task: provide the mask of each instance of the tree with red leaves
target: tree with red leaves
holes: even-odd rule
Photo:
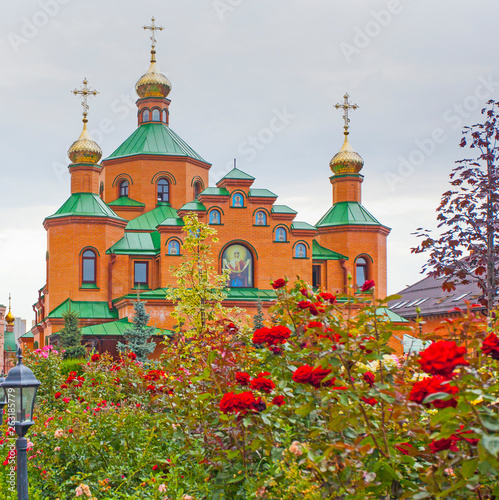
[[[413,253],[429,252],[429,258],[422,271],[429,271],[428,276],[443,277],[442,288],[446,291],[453,291],[457,283],[466,284],[476,281],[483,292],[480,302],[487,306],[488,313],[492,310],[497,294],[497,280],[499,256],[499,249],[495,245],[496,233],[499,229],[499,121],[497,111],[499,103],[491,99],[482,111],[486,121],[464,128],[460,146],[476,150],[475,159],[460,159],[450,175],[451,189],[444,193],[437,211],[438,229],[444,231],[437,237],[432,237],[429,230],[418,228],[415,234],[422,239],[420,246],[411,249]]]

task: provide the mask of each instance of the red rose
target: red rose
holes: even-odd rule
[[[300,293],[304,296],[308,298],[309,296],[309,291],[305,288],[304,288],[300,290]]]
[[[91,355],[91,361],[94,362],[98,361],[100,359],[100,355],[98,353]]]
[[[309,301],[303,300],[298,302],[297,305],[300,309],[306,309],[308,308],[313,304]]]
[[[365,397],[363,397],[361,398],[363,402],[369,405],[374,406],[376,405],[378,401],[374,398],[373,397],[369,398]]]
[[[260,376],[256,378],[254,378],[251,382],[251,388],[254,390],[260,390],[264,392],[269,393],[275,388],[275,384],[269,379]]]
[[[322,292],[318,294],[323,300],[330,303],[330,304],[334,304],[336,301],[336,296],[333,295],[333,294],[325,292]]]
[[[235,378],[236,376],[236,382],[241,385],[245,386],[249,385],[250,381],[250,376],[248,373],[244,372],[236,372]]]
[[[477,445],[480,439],[478,438],[469,438],[464,436],[464,435],[473,434],[473,431],[469,430],[468,431],[464,431],[464,425],[460,425],[460,429],[456,434],[456,435],[451,436],[453,437],[457,440],[463,440],[474,446]]]
[[[57,399],[59,399],[61,397],[62,393],[61,392],[57,392],[54,394],[54,398]]]
[[[133,361],[134,360],[138,357],[137,356],[134,352],[129,352],[127,356],[127,357]]]
[[[456,343],[452,341],[441,340],[431,344],[430,346],[420,353],[420,358],[418,362],[421,366],[422,370],[433,375],[440,375],[444,377],[450,377],[457,365],[470,365],[463,357],[466,352],[466,347],[458,347]]]
[[[362,292],[366,292],[370,290],[375,287],[375,284],[374,280],[367,280],[362,286],[361,290]]]
[[[286,281],[284,279],[280,278],[281,279],[278,279],[273,282],[272,283],[272,288],[275,289],[279,289],[285,286],[286,285]]]
[[[220,410],[224,413],[229,413],[234,412],[243,414],[250,410],[256,409],[257,402],[252,392],[247,391],[245,392],[236,394],[232,392],[226,393],[222,398],[219,404]]]
[[[160,379],[161,378],[166,376],[165,372],[161,370],[151,370],[144,375],[144,379],[150,381],[156,381]]]
[[[312,321],[308,323],[307,328],[307,329],[316,328],[321,328],[323,327],[323,323],[318,321]]]
[[[69,387],[68,386],[67,384],[61,384],[60,387],[61,389],[65,389]]]
[[[330,380],[322,384],[322,380],[330,374],[332,370],[330,369],[325,369],[321,367],[317,367],[312,371],[309,383],[317,388],[321,386],[321,384],[324,386],[332,385],[333,381],[334,380]]]
[[[285,400],[284,396],[280,395],[276,396],[272,399],[272,404],[281,407],[279,406],[283,406],[285,404]]]
[[[66,397],[64,399],[63,397],[63,402],[67,404],[68,403],[70,402],[70,398]]]
[[[287,327],[280,325],[270,328],[264,327],[259,329],[254,332],[252,340],[253,344],[267,344],[268,347],[286,343],[291,334],[291,332]]]
[[[423,404],[424,399],[431,394],[437,393],[441,392],[454,395],[458,392],[458,388],[449,384],[447,379],[441,376],[432,376],[434,377],[429,377],[415,383],[410,393],[409,400],[421,404]],[[432,404],[437,408],[456,407],[458,402],[454,398],[445,401],[437,399],[426,405],[427,406]]]
[[[154,465],[152,468],[153,471],[155,471],[160,467],[158,465]]]
[[[409,455],[410,450],[414,448],[413,447],[410,443],[404,442],[405,443],[400,443],[396,445],[395,444],[395,448],[403,454],[405,455]]]
[[[363,375],[364,380],[372,387],[374,384],[375,379],[375,375],[371,372],[365,372]]]
[[[484,353],[490,355],[494,359],[499,360],[499,339],[494,333],[490,333],[484,340],[482,344],[481,349]]]
[[[292,378],[295,382],[300,383],[305,383],[303,384],[309,383],[309,382],[313,368],[308,365],[304,365],[300,367],[293,373]]]
[[[455,440],[456,442],[455,436],[450,436],[452,437],[433,441],[430,444],[430,452],[435,453],[446,450],[449,450],[453,452],[457,452],[458,450],[457,445],[456,447]]]
[[[68,431],[68,433],[72,434],[73,433],[73,429],[71,428],[69,428]]]
[[[363,344],[359,344],[359,348],[362,350],[365,350],[366,354],[370,354],[374,351],[370,349],[366,349],[366,346]],[[363,336],[361,340],[366,342],[370,342],[375,340],[376,339],[372,336]]]

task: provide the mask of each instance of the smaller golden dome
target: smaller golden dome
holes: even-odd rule
[[[87,121],[85,117],[82,123],[84,123],[82,132],[78,140],[72,144],[68,151],[68,155],[72,163],[98,163],[102,156],[102,151],[98,144],[90,138],[87,128]]]
[[[155,58],[155,51],[151,50],[151,64],[148,70],[137,82],[135,87],[136,91],[140,98],[155,97],[164,98],[168,96],[172,88],[170,81],[162,74],[158,71]]]
[[[8,325],[10,325],[14,324],[15,320],[15,318],[13,314],[11,312],[9,308],[9,311],[5,317],[5,321],[6,321]]]
[[[345,135],[344,143],[341,149],[330,161],[330,168],[334,174],[355,173],[355,174],[359,173],[363,166],[364,162],[361,156],[353,150],[348,139],[348,131]]]

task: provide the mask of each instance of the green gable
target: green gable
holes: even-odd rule
[[[62,314],[66,312],[70,309],[74,312],[78,313],[81,319],[118,319],[118,313],[116,309],[109,310],[108,302],[102,301],[74,301],[67,299],[49,313],[48,318],[63,318]]]
[[[229,191],[225,188],[211,187],[207,188],[201,192],[201,195],[212,196],[228,196],[230,195]]]
[[[145,204],[132,199],[126,196],[123,196],[109,203],[108,202],[108,206],[124,207],[143,207],[146,205]]]
[[[252,197],[260,197],[277,198],[277,195],[269,190],[265,189],[250,189],[249,192],[249,196]]]
[[[246,180],[255,180],[255,178],[244,172],[234,167],[229,173],[224,176],[221,180],[225,179]]]
[[[32,331],[30,330],[20,336],[20,338],[27,339],[34,338],[34,335]]]
[[[115,214],[111,208],[107,205],[104,202],[96,193],[74,193],[69,198],[56,213],[46,218],[47,220],[70,216],[89,217],[106,217],[124,221],[124,219]]]
[[[272,209],[272,213],[281,214],[297,214],[297,211],[296,211],[285,205],[273,205]]]
[[[134,325],[127,318],[123,318],[116,321],[103,323],[84,327],[81,330],[83,336],[95,336],[99,337],[108,336],[118,336],[123,335],[126,330],[130,329]],[[160,336],[164,334],[170,335],[173,333],[168,330],[163,330],[156,328],[153,334]]]
[[[390,310],[389,308],[384,307],[382,308],[377,308],[376,311],[376,315],[384,319],[384,320],[388,320],[392,322],[403,323],[408,323],[408,320],[404,318],[396,313]]]
[[[206,207],[200,202],[196,200],[192,201],[185,204],[180,208],[180,210],[185,211],[206,211]]]
[[[358,202],[338,202],[331,207],[328,211],[319,221],[316,225],[317,228],[324,227],[347,225],[367,225],[382,226],[382,224],[376,219]]]
[[[184,223],[182,219],[177,217],[178,218],[167,218],[158,226],[184,226]]]
[[[315,240],[313,240],[312,245],[312,255],[313,259],[322,260],[348,260],[348,257],[341,254],[328,249],[322,246]]]
[[[138,127],[106,160],[117,158],[146,154],[150,155],[173,156],[181,156],[191,158],[206,163],[208,163],[197,153],[169,127],[161,123],[147,123]]]
[[[305,222],[294,221],[291,225],[291,229],[302,230],[309,230],[316,231],[316,227],[309,224]]]
[[[144,255],[157,255],[160,251],[160,235],[156,230],[150,233],[138,232],[126,232],[123,238],[116,243],[105,252],[108,254]]]
[[[158,225],[162,223],[165,219],[172,218],[178,218],[177,211],[168,204],[163,204],[156,207],[156,208],[129,221],[126,227],[126,231],[154,231]]]

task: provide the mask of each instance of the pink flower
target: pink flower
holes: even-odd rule
[[[162,493],[163,493],[167,491],[167,488],[165,484],[161,484],[160,486],[159,484],[158,491]]]

